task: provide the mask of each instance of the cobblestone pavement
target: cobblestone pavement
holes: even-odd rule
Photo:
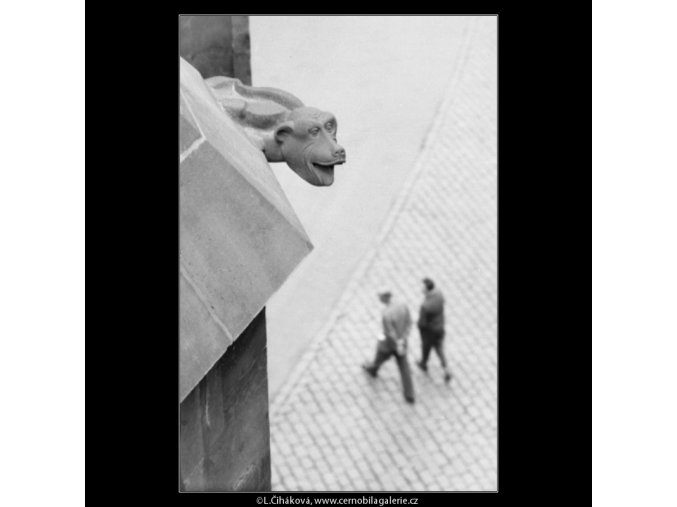
[[[482,29],[470,34],[464,52],[417,163],[395,203],[373,249],[357,269],[328,322],[270,406],[273,489],[280,491],[355,491],[403,490],[408,491],[497,490],[497,394],[496,275],[497,271],[496,62],[496,32]],[[420,339],[415,327],[411,334],[408,355],[416,392],[416,403],[410,406],[403,401],[399,373],[393,359],[385,363],[374,380],[361,370],[360,363],[372,359],[380,330],[380,304],[375,293],[387,287],[408,304],[415,319],[422,298],[421,277],[431,276],[446,295],[447,334],[445,350],[455,378],[446,386],[437,357],[432,353],[427,376],[413,364],[420,356]]]

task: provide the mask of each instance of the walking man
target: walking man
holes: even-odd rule
[[[412,380],[406,355],[407,351],[407,341],[412,325],[412,320],[408,308],[404,303],[393,301],[391,291],[379,293],[379,299],[385,305],[382,314],[383,336],[378,342],[374,361],[363,365],[363,367],[371,376],[376,377],[378,370],[382,364],[392,356],[395,356],[401,377],[405,400],[410,403],[414,403],[414,393]]]
[[[444,371],[444,380],[448,383],[451,379],[451,374],[448,369],[443,347],[445,332],[444,307],[444,298],[440,290],[435,288],[434,282],[429,278],[423,278],[423,286],[424,300],[420,308],[418,323],[422,346],[422,359],[417,364],[422,370],[427,372],[427,363],[431,349],[433,347],[439,358]]]

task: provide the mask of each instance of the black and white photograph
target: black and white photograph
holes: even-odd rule
[[[497,89],[498,15],[437,16],[289,16],[181,15],[179,21],[180,83],[180,147],[179,190],[180,226],[180,490],[187,492],[224,491],[474,491],[497,492]]]
[[[1,506],[76,507],[99,504],[192,502],[198,494],[246,505],[416,505],[494,502],[528,506],[550,504],[626,507],[676,505],[677,447],[677,318],[677,198],[677,85],[675,3],[652,0],[640,4],[594,0],[591,11],[559,5],[452,6],[452,13],[343,13],[224,13],[137,5],[121,12],[86,9],[84,0],[5,4],[2,41],[0,213],[2,279],[0,284]],[[587,186],[589,145],[592,159],[592,334],[587,336]],[[592,82],[592,144],[587,140],[588,74]]]

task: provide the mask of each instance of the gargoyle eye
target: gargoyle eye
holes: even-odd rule
[[[329,122],[325,124],[325,128],[329,131],[332,131],[334,128],[334,124],[333,122]]]
[[[310,130],[309,132],[313,135],[315,135],[319,134],[320,130],[320,128],[319,127],[315,127],[311,129]]]

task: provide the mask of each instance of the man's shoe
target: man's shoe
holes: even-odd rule
[[[415,403],[415,399],[412,397],[405,397],[406,402],[410,404],[414,404]]]
[[[451,381],[452,377],[452,375],[448,372],[446,373],[445,374],[444,379],[445,383],[449,383]]]
[[[422,371],[427,372],[427,365],[423,364],[421,361],[417,361],[416,363],[417,365]]]
[[[377,373],[376,372],[371,366],[367,364],[363,364],[362,367],[368,374],[375,378],[377,377]]]

